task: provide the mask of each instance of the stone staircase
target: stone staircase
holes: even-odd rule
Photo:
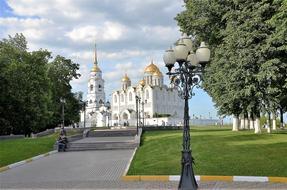
[[[96,150],[108,150],[125,149],[133,149],[137,147],[138,146],[136,143],[132,142],[103,142],[85,143],[81,143],[73,142],[69,144],[67,151],[79,151]]]
[[[98,130],[90,131],[87,133],[87,137],[114,137],[131,136],[135,136],[136,134],[136,128],[133,128],[129,129],[122,129],[106,130]]]
[[[85,137],[78,139],[74,141],[69,141],[66,152],[67,151],[80,151],[101,150],[106,150],[127,149],[133,149],[139,146],[140,142],[140,136],[136,136],[136,129],[132,128],[133,129],[129,129],[107,130],[103,130],[89,131],[84,135]]]

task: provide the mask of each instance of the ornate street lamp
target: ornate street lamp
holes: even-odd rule
[[[136,102],[136,120],[137,120],[136,124],[137,128],[137,134],[138,136],[139,128],[139,123],[140,119],[139,114],[139,106],[140,100],[141,98],[137,95],[135,96]]]
[[[84,112],[84,129],[86,126],[86,107],[88,103],[88,101],[81,101],[82,109]]]
[[[64,114],[65,114],[64,107],[66,102],[65,98],[60,98],[60,102],[62,103],[62,125],[63,129],[65,125],[65,121]]]
[[[108,121],[106,122],[108,123],[107,126],[109,128],[110,112],[111,105],[109,101],[107,101],[105,105],[106,109],[107,108],[106,112],[107,118]]]
[[[142,100],[141,105],[142,103],[142,111],[143,115],[141,116],[143,117],[142,120],[143,120],[142,123],[143,121],[142,127],[145,127],[145,118],[144,105],[145,104],[147,103],[147,100]]]
[[[166,51],[163,57],[165,64],[168,69],[168,73],[166,74],[170,76],[171,81],[178,90],[180,96],[184,101],[184,124],[183,128],[182,161],[182,166],[180,180],[179,184],[178,189],[183,190],[196,190],[198,187],[197,182],[196,182],[192,165],[194,162],[194,158],[192,157],[190,145],[190,137],[189,114],[189,110],[188,101],[194,94],[192,91],[195,86],[199,86],[202,79],[202,75],[206,65],[209,61],[210,57],[210,51],[207,47],[203,41],[198,49],[197,48],[196,55],[193,51],[193,46],[191,38],[184,34],[182,38],[178,40],[174,49],[171,48]],[[179,67],[173,69],[177,61]]]

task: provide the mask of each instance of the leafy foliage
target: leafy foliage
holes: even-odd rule
[[[197,42],[203,40],[208,42],[212,50],[212,61],[205,73],[205,77],[204,86],[206,90],[212,97],[215,104],[219,109],[219,113],[223,115],[228,115],[232,114],[237,115],[242,114],[246,116],[249,113],[258,117],[261,112],[275,112],[278,108],[282,107],[286,108],[286,90],[287,68],[286,57],[287,53],[286,46],[287,35],[286,31],[287,19],[287,13],[286,0],[227,0],[223,1],[209,0],[189,0],[186,4],[186,10],[176,16],[176,20],[183,31],[194,36]]]
[[[27,43],[23,34],[17,34],[13,37],[9,36],[9,38],[0,41],[0,127],[0,134],[29,134],[32,132],[38,132],[47,128],[55,127],[60,123],[61,105],[59,102],[60,98],[66,98],[66,118],[67,124],[79,121],[78,114],[80,107],[79,101],[71,91],[70,81],[80,75],[76,73],[79,65],[74,63],[70,60],[60,56],[58,56],[52,61],[51,53],[46,50],[41,49],[37,51],[29,52],[27,48]]]

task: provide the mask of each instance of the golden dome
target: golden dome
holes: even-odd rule
[[[97,64],[94,64],[94,65],[91,71],[94,72],[101,72],[101,71]]]
[[[140,80],[139,84],[142,86],[146,85],[145,84],[145,80]]]
[[[162,77],[164,75],[158,70],[154,72],[153,75],[153,76]]]
[[[151,64],[146,67],[144,71],[146,73],[153,73],[160,70],[158,68],[155,64],[154,65],[152,60]]]
[[[126,73],[125,75],[122,79],[122,82],[126,82],[130,81],[130,79],[127,75]]]

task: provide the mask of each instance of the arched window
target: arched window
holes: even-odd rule
[[[130,91],[129,96],[129,101],[132,101],[132,93]]]
[[[117,103],[117,97],[118,96],[114,95],[114,102]]]
[[[122,93],[121,96],[121,102],[124,102],[124,97]]]
[[[90,85],[90,91],[93,91],[93,85]]]
[[[90,100],[89,102],[91,105],[92,101],[92,100]]]
[[[149,92],[150,91],[146,90],[146,99],[149,99]]]

